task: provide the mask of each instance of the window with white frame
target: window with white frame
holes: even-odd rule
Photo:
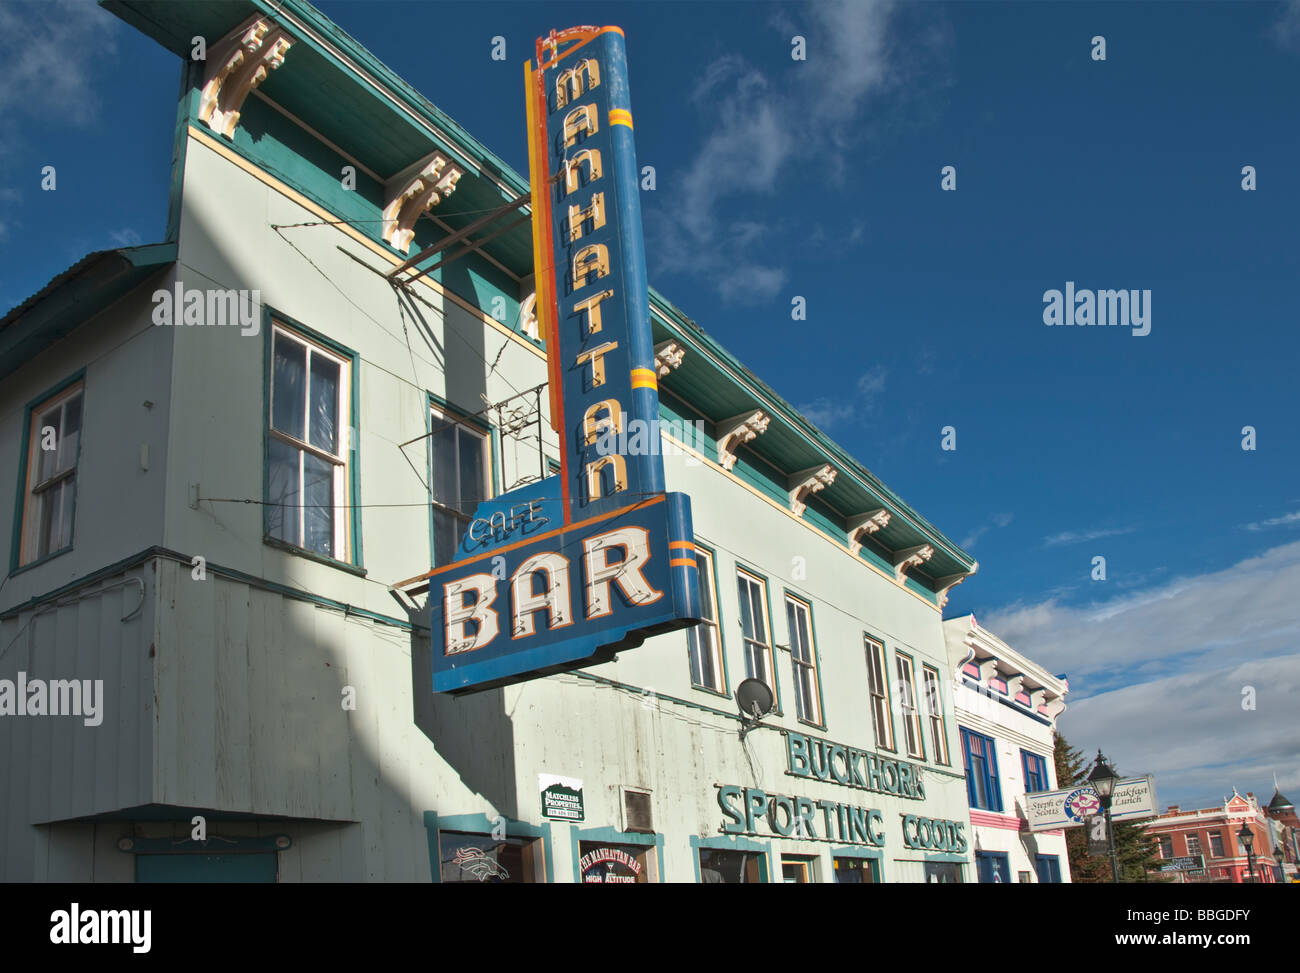
[[[28,564],[71,547],[76,494],[77,467],[81,437],[83,395],[81,382],[76,382],[31,410],[23,506],[19,564]]]
[[[299,548],[341,561],[351,560],[350,537],[351,515],[350,493],[351,361],[277,322],[273,327],[272,367],[268,424],[267,536]]]
[[[810,608],[807,603],[790,595],[786,595],[786,608],[795,691],[797,716],[800,720],[821,725],[820,696]]]
[[[914,682],[914,672],[912,660],[902,653],[896,652],[896,663],[899,682],[898,693],[908,755],[924,759],[924,747],[920,717],[917,709]]]
[[[929,666],[923,666],[924,690],[924,698],[927,718],[930,725],[935,762],[946,765],[949,763],[946,733],[946,724],[943,712],[940,677],[937,669]]]
[[[490,493],[489,439],[487,433],[450,414],[431,407],[432,419],[431,451],[432,455],[433,566],[447,565],[454,560],[461,538],[471,521],[478,502],[488,498]]]
[[[1186,834],[1186,841],[1187,853],[1189,856],[1200,855],[1202,851],[1201,843],[1199,834],[1193,833]]]
[[[864,643],[866,656],[873,728],[877,745],[883,749],[894,750],[893,721],[889,701],[889,693],[884,644],[864,634]]]
[[[726,691],[721,652],[721,640],[714,594],[715,588],[714,562],[712,554],[696,545],[696,560],[699,567],[699,586],[702,610],[700,623],[687,630],[689,649],[691,678],[693,685],[721,693]]]
[[[745,651],[746,670],[749,677],[761,680],[776,692],[775,674],[772,667],[772,653],[768,622],[765,582],[742,569],[738,569],[738,594]]]

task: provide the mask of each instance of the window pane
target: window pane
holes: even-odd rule
[[[311,454],[304,453],[304,517],[305,533],[303,546],[309,550],[328,556],[334,556],[334,465]]]
[[[300,543],[301,529],[301,488],[299,472],[300,451],[272,438],[270,443],[269,458],[268,532],[271,536],[296,545]]]
[[[749,593],[749,580],[743,576],[738,576],[738,593],[743,635],[748,639],[755,638],[752,609]]]
[[[58,471],[62,472],[73,468],[77,460],[79,437],[81,428],[82,408],[82,395],[78,393],[67,400],[64,407],[63,428],[59,437],[58,460]]]
[[[47,480],[58,472],[59,449],[62,439],[62,408],[57,406],[42,413],[38,419],[32,434],[38,459],[38,472],[32,483],[38,484]],[[45,449],[46,439],[45,428],[54,429],[54,449]]]
[[[272,389],[272,427],[299,439],[304,439],[304,389],[306,370],[306,347],[277,332],[274,338]]]
[[[485,440],[460,427],[459,435],[459,510],[468,516],[472,516],[478,502],[488,496],[485,479]]]
[[[700,589],[700,596],[702,608],[702,616],[711,621],[717,620],[714,610],[713,597],[713,571],[711,559],[707,554],[697,551],[696,558],[699,567]]]
[[[311,407],[309,437],[307,441],[317,448],[332,454],[338,455],[338,420],[340,364],[320,354],[311,354],[311,381],[309,393]]]
[[[757,583],[750,583],[751,616],[754,629],[754,639],[767,645],[766,620],[763,606],[761,589]]]
[[[440,503],[459,509],[460,496],[458,486],[458,456],[456,427],[447,423],[444,418],[435,414],[432,421],[436,430],[431,437],[433,472],[433,479],[432,483],[434,499]]]
[[[454,560],[462,532],[460,521],[447,512],[435,509],[433,513],[434,545],[434,566],[448,565]]]

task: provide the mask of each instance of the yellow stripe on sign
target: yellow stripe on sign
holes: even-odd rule
[[[651,388],[657,390],[657,374],[654,369],[636,368],[631,370],[631,385],[632,389],[643,388]]]
[[[670,549],[688,549],[694,552],[695,546],[694,542],[684,541],[671,541],[669,544]]]
[[[631,129],[633,125],[632,117],[630,111],[622,109],[611,109],[608,114],[608,120],[610,125],[625,125]]]
[[[697,563],[694,559],[680,558],[674,558],[669,561],[670,566],[679,566],[696,568],[698,567]]]

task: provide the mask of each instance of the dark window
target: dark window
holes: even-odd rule
[[[763,868],[762,853],[700,848],[699,859],[701,882],[706,884],[719,883],[728,884],[757,883],[762,881]]]
[[[872,639],[864,633],[864,642],[869,681],[869,689],[873,727],[877,744],[882,749],[894,750],[892,711],[889,705],[888,696],[889,692],[884,647],[882,643]]]
[[[1211,856],[1215,858],[1221,858],[1225,857],[1223,835],[1219,832],[1211,832],[1209,836],[1211,852]]]
[[[924,874],[926,883],[950,884],[963,882],[961,866],[959,863],[945,862],[924,862]]]
[[[1158,837],[1161,858],[1167,860],[1174,858],[1172,836],[1166,835]]]
[[[1034,858],[1039,882],[1044,883],[1059,884],[1062,880],[1059,860],[1059,856],[1038,855]]]
[[[715,579],[713,558],[710,553],[697,547],[696,560],[699,567],[699,585],[702,609],[702,619],[699,624],[687,629],[692,685],[718,692],[725,692],[724,673],[721,657],[721,641],[715,602]]]
[[[969,802],[971,808],[999,812],[1003,810],[998,775],[996,755],[993,738],[962,728],[961,733]]]
[[[27,564],[71,547],[76,493],[77,471],[82,421],[82,386],[78,383],[56,395],[32,410],[29,431],[29,451],[26,460],[26,479],[19,564]]]
[[[1010,883],[1011,879],[1008,853],[998,852],[976,852],[976,860],[979,883]]]
[[[533,883],[537,881],[536,856],[539,843],[536,839],[513,837],[496,838],[488,834],[441,831],[440,836],[441,858],[441,881],[445,883]]]
[[[488,498],[489,491],[487,435],[433,409],[431,420],[433,527],[433,565],[439,566],[448,564],[455,560],[461,538],[471,521],[478,502]]]
[[[1035,793],[1049,790],[1049,785],[1045,758],[1039,755],[1022,749],[1021,753],[1026,793]]]
[[[833,864],[836,883],[847,884],[879,883],[879,864],[872,859],[845,857],[834,857]]]

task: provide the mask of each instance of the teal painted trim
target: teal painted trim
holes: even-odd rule
[[[893,705],[893,695],[891,689],[888,645],[885,640],[864,629],[863,634],[865,639],[869,639],[879,644],[881,648],[881,664],[882,674],[885,681],[885,694],[886,704],[885,709],[889,719],[890,745],[887,745],[876,739],[876,749],[885,751],[897,759],[899,754],[897,732],[897,727],[894,720]],[[864,654],[868,651],[864,641]]]
[[[283,541],[278,538],[264,537],[263,542],[266,546],[282,551],[288,554],[321,564],[363,578],[368,576],[368,571],[359,566],[311,551]]]
[[[579,841],[600,842],[610,844],[627,844],[654,847],[656,852],[657,882],[664,883],[664,835],[620,831],[612,827],[602,827],[581,829],[576,825],[570,825],[572,858],[572,870],[575,883],[582,884],[580,865],[581,852]]]
[[[206,62],[182,59],[181,76],[174,132],[169,190],[168,216],[165,237],[166,242],[178,243],[183,197],[184,173],[187,155],[189,125],[197,116],[203,72]]]
[[[668,700],[675,703],[719,716],[742,724],[742,719],[738,713],[731,713],[709,706],[659,692],[656,689],[655,694],[659,700]],[[641,696],[648,692],[647,688],[639,687],[582,671],[572,671],[569,675],[597,682]],[[754,728],[778,729],[761,724]]]
[[[699,849],[724,850],[756,852],[760,854],[760,881],[764,883],[772,882],[772,851],[771,842],[758,841],[745,836],[707,837],[691,835],[689,841],[693,859],[696,885],[701,883]]]
[[[723,692],[711,688],[692,683],[693,689],[726,699],[732,699],[727,655],[726,640],[722,620],[720,600],[720,592],[717,567],[718,563],[717,552],[715,548],[701,541],[697,534],[695,541],[696,549],[702,549],[709,555],[712,569],[714,594],[713,598],[717,632],[719,643],[719,654],[721,658],[723,673]],[[687,647],[689,672],[689,656],[690,648],[688,639]]]
[[[429,405],[446,414],[454,415],[457,419],[474,426],[486,434],[492,432],[493,428],[490,422],[482,418],[480,414],[460,407],[456,404],[432,392],[425,390],[429,400]]]
[[[360,404],[360,357],[357,352],[270,306],[263,304],[264,356],[263,381],[263,543],[327,564],[358,569],[364,574],[362,555],[362,509],[360,499],[360,449],[361,427]],[[270,536],[270,487],[269,483],[272,361],[275,324],[326,348],[349,362],[349,370],[348,487],[349,508],[348,524],[350,559],[344,560],[319,554]]]
[[[737,571],[743,571],[762,581],[767,620],[767,629],[769,648],[769,659],[774,684],[773,688],[776,698],[776,709],[772,715],[784,716],[780,685],[779,670],[777,665],[775,637],[772,623],[771,594],[771,586],[769,577],[737,559],[735,563]],[[742,634],[742,651],[745,651],[744,640]],[[738,603],[740,593],[737,591]],[[748,666],[746,672],[748,677]]]
[[[84,382],[86,369],[83,367],[27,403],[24,409],[17,485],[9,563],[9,577],[34,567],[72,549],[72,544],[24,565],[20,565],[23,516],[26,504],[31,440],[30,436],[33,414],[42,405],[79,382]],[[75,466],[79,468],[81,446],[84,440],[85,418],[85,391],[83,386],[82,428],[78,438],[78,454]],[[75,540],[76,508],[76,491],[74,495],[73,520],[73,536]]]
[[[483,814],[477,813],[441,816],[435,811],[426,810],[423,815],[430,859],[431,881],[436,884],[441,884],[439,837],[442,830],[491,835],[494,821]],[[539,826],[502,816],[506,824],[506,837],[531,838],[541,840],[545,879],[546,884],[554,884],[554,847],[552,826],[549,822]]]
[[[966,865],[970,865],[970,859],[959,854],[947,853],[924,853],[924,861],[931,862],[945,862]]]
[[[869,859],[882,863],[884,859],[883,851],[868,849],[862,846],[845,846],[841,847],[831,846],[829,850],[831,857]]]
[[[811,637],[813,642],[815,674],[818,696],[818,712],[822,722],[815,722],[796,717],[797,722],[824,731],[828,729],[822,685],[822,668],[820,654],[820,642],[816,634],[815,617],[811,599],[787,586],[784,590],[785,597],[797,601],[807,608]],[[796,674],[794,670],[793,651],[791,651],[792,678]],[[796,689],[797,693],[797,680],[795,680]]]
[[[912,698],[910,702],[913,712],[917,714],[917,734],[920,751],[919,757],[907,752],[908,759],[924,762],[927,760],[925,742],[924,723],[920,718],[919,700],[917,698],[916,671],[917,666],[914,655],[895,648],[895,656],[896,660],[900,657],[907,659],[910,666]],[[905,721],[907,714],[901,714]]]

